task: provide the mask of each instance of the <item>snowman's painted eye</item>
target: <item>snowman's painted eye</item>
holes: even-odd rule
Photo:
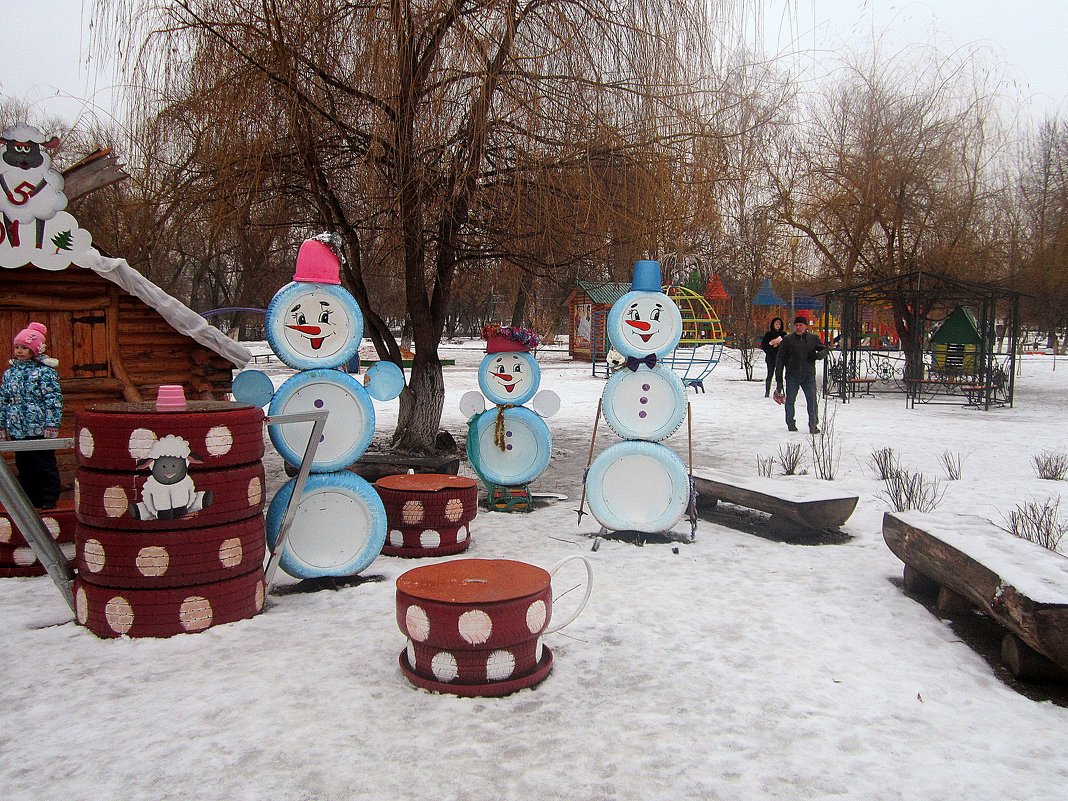
[[[511,371],[515,374],[516,373],[521,373],[522,371],[521,367],[521,363],[516,363]]]
[[[319,322],[323,324],[329,324],[330,320],[330,316],[331,312],[328,310],[324,310],[319,317]]]
[[[294,314],[295,325],[306,325],[306,316],[302,313]]]
[[[660,321],[660,309],[658,308],[653,311],[651,316],[651,320],[656,321]]]

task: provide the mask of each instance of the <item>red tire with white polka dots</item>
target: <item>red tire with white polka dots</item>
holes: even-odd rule
[[[161,511],[160,495],[153,495],[151,504],[146,496],[146,483],[153,477],[148,473],[92,470],[80,467],[75,478],[75,499],[78,523],[100,528],[132,530],[176,530],[227,524],[261,514],[264,502],[264,469],[261,462],[215,470],[192,469],[185,478],[193,483],[193,504],[175,510]]]
[[[64,501],[53,510],[39,510],[38,513],[46,529],[58,543],[74,543],[76,519],[72,501]],[[0,507],[0,546],[24,547],[28,544],[9,514]]]
[[[401,474],[380,478],[374,485],[386,509],[388,524],[388,536],[382,554],[409,557],[436,556],[460,553],[470,546],[470,522],[477,514],[477,482],[469,478],[443,474]]]
[[[80,576],[74,582],[76,621],[100,637],[168,637],[185,633],[197,633],[210,627],[253,617],[262,609],[266,593],[263,570],[258,568],[250,573],[224,581],[167,589],[118,589],[101,587],[90,583]]]
[[[154,445],[167,436],[182,437],[203,469],[214,469],[259,461],[264,453],[264,416],[261,409],[250,405],[220,401],[190,401],[182,411],[158,412],[154,403],[122,403],[97,405],[77,414],[75,424],[75,449],[78,465],[96,470],[137,471],[141,461],[149,457]]]
[[[17,567],[0,565],[0,578],[10,578],[33,577],[46,575],[46,571],[43,565],[38,564],[25,567]]]
[[[263,517],[255,516],[229,524],[177,531],[121,531],[78,524],[77,533],[76,566],[82,577],[98,586],[137,589],[195,585],[224,580],[247,573],[263,565],[265,553],[265,529]]]
[[[414,672],[428,679],[451,684],[478,685],[507,680],[531,674],[536,668],[543,655],[543,646],[540,638],[534,637],[506,648],[494,649],[438,649],[408,640],[406,652],[408,664]]]
[[[553,652],[547,647],[543,647],[541,657],[533,672],[495,681],[490,681],[480,684],[462,684],[455,682],[441,681],[436,678],[430,678],[412,669],[408,660],[410,655],[407,650],[400,652],[399,663],[402,673],[414,686],[433,692],[446,693],[463,697],[500,697],[509,695],[523,689],[534,687],[546,678],[551,671],[553,662]]]
[[[409,571],[397,578],[396,611],[398,625],[404,634],[415,643],[438,649],[453,650],[506,648],[538,636],[547,628],[551,616],[552,604],[550,576],[547,571],[529,564],[507,560],[462,559],[430,565]]]
[[[28,545],[18,546],[12,546],[0,545],[0,567],[12,568],[17,567],[39,567],[44,570],[35,553]],[[62,543],[59,548],[67,558],[68,563],[73,563],[75,556],[75,543]]]

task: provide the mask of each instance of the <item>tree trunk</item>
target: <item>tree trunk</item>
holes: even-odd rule
[[[429,354],[417,349],[407,387],[401,392],[397,427],[391,441],[396,450],[411,454],[432,455],[436,453],[435,441],[439,430],[445,394],[441,362],[436,353]]]

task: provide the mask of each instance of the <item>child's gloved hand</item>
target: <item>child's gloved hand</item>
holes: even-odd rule
[[[44,433],[44,437],[50,439],[58,437],[58,428],[45,428]]]

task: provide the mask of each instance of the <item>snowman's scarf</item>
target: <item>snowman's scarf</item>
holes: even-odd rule
[[[495,422],[494,439],[494,444],[502,451],[506,450],[504,413],[506,409],[515,408],[515,404],[497,404],[497,414]]]

